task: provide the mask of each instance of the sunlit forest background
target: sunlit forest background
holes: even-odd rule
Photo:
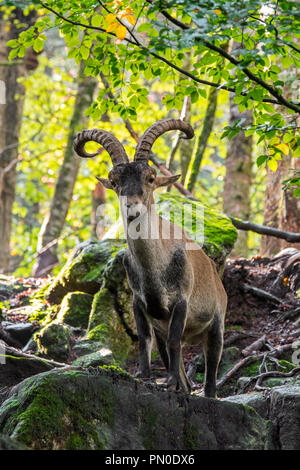
[[[0,272],[20,276],[57,274],[76,245],[90,238],[104,236],[96,230],[99,204],[103,208],[108,219],[119,209],[116,195],[97,182],[95,175],[106,176],[112,165],[108,154],[100,151],[97,158],[81,160],[73,152],[72,143],[77,131],[86,128],[102,128],[111,132],[123,143],[128,154],[133,156],[136,144],[135,135],[141,136],[148,127],[158,120],[170,117],[187,119],[195,129],[196,138],[190,141],[179,140],[176,132],[166,134],[155,142],[153,152],[158,161],[175,174],[182,174],[180,182],[193,196],[209,207],[241,219],[293,232],[300,232],[299,201],[299,181],[296,177],[288,186],[283,182],[299,174],[299,143],[296,111],[263,101],[267,90],[253,82],[249,83],[217,52],[195,44],[175,45],[168,49],[162,44],[166,34],[166,18],[160,19],[161,12],[154,12],[140,11],[141,2],[112,2],[106,5],[96,1],[68,2],[33,2],[1,1],[1,50],[0,79],[4,81],[9,92],[1,106],[0,202],[2,255],[0,259]],[[275,1],[260,5],[256,2],[240,2],[249,13],[246,21],[241,7],[239,22],[235,23],[233,12],[237,2],[205,2],[210,15],[206,21],[219,27],[219,44],[232,54],[239,48],[247,66],[267,82],[280,89],[292,103],[299,102],[299,38],[297,2],[281,2],[281,13]],[[119,11],[125,12],[122,17],[128,26],[134,26],[141,40],[162,40],[158,48],[169,61],[188,71],[196,71],[204,80],[220,83],[219,87],[199,84],[153,56],[138,57],[113,23]],[[232,256],[273,255],[287,245],[283,240],[266,238],[252,231],[241,231]],[[106,34],[65,22],[54,14],[52,9],[74,20],[105,28]],[[185,1],[176,8],[171,1],[168,12],[183,21],[192,15],[184,12]],[[237,95],[221,88],[221,84],[229,86],[235,72]],[[227,14],[233,37],[227,40],[229,26],[222,21]],[[282,41],[278,41],[272,27],[277,22]],[[261,14],[260,21],[253,13],[249,23],[251,7]],[[253,50],[259,54],[262,62],[260,67]],[[47,254],[44,258],[37,267],[37,260]],[[170,191],[179,194],[174,186]],[[262,70],[269,72],[263,78]],[[259,37],[259,27],[264,31]]]

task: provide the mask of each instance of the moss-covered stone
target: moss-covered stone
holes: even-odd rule
[[[93,300],[93,296],[92,295],[80,292],[71,292],[63,298],[59,312],[57,316],[57,321],[70,325],[74,327],[80,327],[86,329],[88,325],[90,312]]]
[[[55,321],[47,325],[34,335],[35,339],[37,343],[39,352],[43,355],[58,361],[63,361],[67,360],[70,352],[70,338],[71,334],[69,326]]]
[[[80,357],[73,361],[72,365],[87,368],[92,367],[96,367],[106,365],[113,365],[115,362],[112,353],[113,352],[106,348],[102,348],[97,351]]]
[[[45,297],[50,303],[59,304],[62,300],[64,296],[70,292],[76,291],[94,294],[98,291],[101,286],[103,281],[102,274],[106,267],[108,260],[122,248],[124,247],[124,242],[116,240],[108,240],[100,242],[88,240],[77,247],[73,252],[68,261],[46,292]]]
[[[232,249],[237,237],[237,231],[227,216],[205,206],[197,201],[190,200],[182,196],[161,193],[156,202],[157,212],[162,216],[184,228],[188,235],[201,245],[206,254],[214,260],[219,270],[223,267],[226,257]]]
[[[170,393],[153,386],[143,384],[120,372],[115,368],[98,368],[98,373],[75,369],[54,370],[25,380],[13,389],[10,398],[0,407],[0,432],[33,449],[64,449],[77,450],[81,449],[156,450],[166,450],[247,449],[264,449],[266,437],[266,423],[251,407],[200,397],[187,396],[181,393]]]
[[[102,348],[103,344],[99,341],[92,339],[91,340],[84,337],[82,338],[81,338],[76,341],[75,342],[72,347],[72,352],[76,354],[76,356],[80,357],[86,355],[96,352]]]
[[[115,306],[115,297],[113,293],[106,288],[104,288],[94,296],[90,317],[88,331],[86,337],[87,339],[99,342],[105,347],[111,350],[115,359],[123,364],[132,349],[132,340],[126,333],[122,324],[120,317],[116,311]]]

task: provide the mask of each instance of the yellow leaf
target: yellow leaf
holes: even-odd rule
[[[119,40],[123,40],[126,37],[127,31],[126,27],[122,26],[124,25],[119,25],[116,30],[116,34]]]
[[[278,167],[277,161],[275,159],[272,159],[268,160],[267,164],[270,169],[275,172],[277,169],[277,165]]]
[[[283,153],[286,155],[289,155],[289,146],[283,143],[276,145],[276,149],[277,148]]]
[[[112,23],[115,19],[116,17],[117,16],[111,13],[106,16],[106,22],[108,23]]]
[[[106,29],[107,32],[111,32],[117,29],[119,25],[120,24],[116,21],[111,23],[110,23]]]
[[[133,15],[131,14],[126,14],[125,17],[130,24],[134,26],[135,24],[135,19]]]

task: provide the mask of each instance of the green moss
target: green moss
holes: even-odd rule
[[[182,196],[173,195],[162,193],[156,201],[157,212],[185,229],[190,236],[203,246],[204,251],[214,260],[225,257],[231,250],[237,237],[237,231],[228,217],[224,215],[206,207],[199,202],[190,200]],[[199,231],[194,230],[198,225]],[[197,218],[197,226],[196,223],[196,216]]]
[[[114,306],[115,301],[114,296],[108,289],[104,288],[96,294],[93,301],[89,323],[89,328],[87,334],[87,339],[101,342],[104,346],[111,350],[115,359],[122,364],[125,362],[133,347],[132,345],[132,341],[125,331],[119,316],[116,312]]]
[[[157,447],[157,430],[159,427],[159,417],[157,413],[153,410],[147,408],[141,417],[141,434],[143,445],[146,450],[155,450]]]
[[[199,447],[199,433],[198,429],[194,426],[190,424],[184,427],[183,438],[184,447],[182,447],[186,450],[197,450]]]
[[[103,345],[107,342],[107,337],[109,329],[108,325],[104,324],[99,324],[101,325],[98,325],[88,332],[86,336],[87,340],[97,341]]]
[[[106,449],[110,439],[109,427],[113,426],[114,420],[114,395],[111,383],[103,378],[103,387],[100,392],[96,390],[95,385],[86,381],[86,372],[73,370],[69,371],[52,371],[33,378],[27,379],[28,383],[23,382],[18,397],[8,401],[5,413],[8,417],[2,428],[5,433],[34,449],[68,449],[72,450],[87,449]]]
[[[70,330],[68,326],[55,321],[47,325],[39,331],[35,333],[34,338],[37,343],[39,352],[43,355],[58,361],[63,361],[67,360],[70,350]]]
[[[201,373],[197,373],[195,376],[195,381],[199,383],[203,383],[204,382],[205,374]]]

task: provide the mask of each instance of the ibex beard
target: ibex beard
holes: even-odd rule
[[[95,141],[102,145],[111,156],[113,167],[107,178],[97,178],[106,188],[114,190],[119,197],[122,215],[128,243],[128,249],[124,257],[124,264],[133,294],[133,309],[138,333],[140,361],[137,377],[150,378],[151,353],[153,336],[155,336],[160,355],[168,372],[167,387],[174,390],[180,390],[190,393],[191,385],[186,374],[182,354],[182,346],[186,344],[193,345],[202,342],[205,356],[205,377],[204,394],[208,397],[216,397],[216,377],[223,346],[223,336],[227,297],[214,263],[202,250],[181,228],[162,218],[153,210],[154,204],[153,192],[156,188],[173,184],[180,176],[158,176],[154,168],[148,165],[151,148],[155,140],[166,131],[177,129],[183,131],[188,139],[194,136],[193,128],[183,120],[167,119],[156,123],[145,132],[137,146],[134,161],[130,162],[123,146],[111,133],[95,129],[81,132],[76,137],[74,147],[77,153],[84,158],[96,156],[85,152],[84,146],[87,141]],[[138,223],[141,236],[136,236]],[[145,236],[149,231],[156,236]],[[169,233],[170,237],[165,237],[163,233]]]

